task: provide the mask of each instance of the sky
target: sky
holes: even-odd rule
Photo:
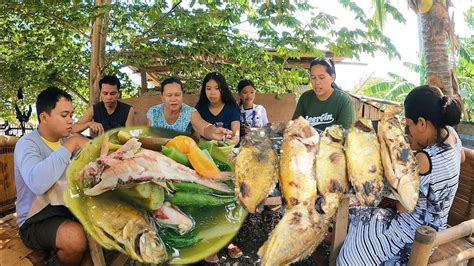
[[[408,7],[407,0],[395,0],[391,2],[402,14],[406,20],[405,24],[395,21],[389,17],[384,28],[384,35],[390,38],[400,54],[400,58],[389,59],[387,55],[378,52],[374,57],[367,55],[363,55],[358,59],[346,59],[340,64],[336,64],[336,82],[341,89],[350,90],[356,85],[360,84],[369,77],[378,77],[387,78],[387,73],[391,72],[401,76],[413,83],[418,84],[419,77],[417,73],[403,66],[403,62],[407,62],[419,64],[419,48],[418,25],[416,13]],[[353,27],[354,21],[352,13],[344,8],[338,1],[330,0],[328,1],[309,1],[320,11],[338,17],[337,24],[340,26]],[[450,11],[454,12],[455,28],[455,33],[462,37],[466,37],[474,35],[465,21],[463,13],[470,7],[474,5],[474,0],[451,0],[454,6]],[[371,4],[372,0],[360,0],[356,3],[370,14],[372,14]],[[128,73],[134,83],[140,85],[140,74],[131,74],[131,69],[123,69],[122,71]],[[247,25],[243,24],[239,28],[245,33],[252,35],[256,31]],[[349,63],[363,63],[355,65]],[[303,22],[305,16],[301,15]]]

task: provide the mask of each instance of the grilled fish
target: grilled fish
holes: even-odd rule
[[[84,188],[84,194],[90,196],[95,196],[118,187],[131,186],[139,183],[151,181],[161,185],[166,181],[176,180],[192,182],[200,184],[222,192],[231,193],[232,191],[228,186],[223,183],[199,176],[195,171],[181,164],[158,152],[144,149],[139,151],[141,143],[135,138],[131,138],[118,150],[108,155],[102,151],[100,158],[86,165],[79,175]]]
[[[157,264],[165,262],[167,258],[166,248],[146,216],[146,214],[123,202],[114,200],[104,197],[89,197],[85,203],[89,216],[89,220],[103,241],[110,243],[116,243],[112,247],[131,256],[132,258],[141,262]]]
[[[303,118],[301,117],[293,121],[290,121],[285,129],[281,148],[280,169],[280,185],[283,197],[286,202],[288,209],[300,203],[303,203],[307,205],[315,201],[317,193],[317,188],[315,172],[315,160],[319,145],[319,135],[313,127]]]
[[[280,184],[283,196],[287,205],[287,211],[272,232],[269,238],[259,250],[258,253],[261,258],[261,265],[278,265],[287,264],[298,261],[310,255],[322,239],[327,228],[327,217],[323,214],[318,213],[315,209],[315,203],[317,195],[316,171],[315,161],[319,145],[319,135],[316,131],[304,118],[301,117],[288,123],[285,129],[282,143],[280,165]]]
[[[272,232],[269,238],[259,250],[258,254],[261,258],[261,265],[286,265],[300,260],[312,254],[317,245],[321,242],[327,229],[328,223],[325,222],[324,215],[318,214],[314,208],[314,204],[307,205],[303,204],[298,204],[287,211]]]
[[[384,113],[378,127],[378,136],[381,147],[381,157],[385,176],[392,189],[394,195],[407,210],[411,212],[417,204],[419,192],[419,175],[415,156],[412,151],[407,138],[405,135],[400,122],[395,116],[397,110],[387,109]]]
[[[257,207],[268,195],[275,187],[278,180],[278,159],[276,151],[272,147],[272,141],[267,137],[252,133],[244,137],[242,142],[239,154],[237,155],[235,167],[236,180],[235,193],[240,203],[245,209],[251,213],[255,213]]]
[[[382,178],[383,172],[380,154],[380,146],[371,121],[361,117],[349,130],[346,140],[346,155],[349,178],[355,190],[356,197],[361,204],[373,206],[380,200],[382,191],[384,186]]]
[[[319,150],[316,160],[316,175],[318,191],[321,196],[322,194],[321,210],[330,216],[335,212],[343,195],[348,191],[349,185],[347,177],[346,162],[343,145],[344,139],[344,129],[339,125],[334,125],[326,128],[321,134]]]

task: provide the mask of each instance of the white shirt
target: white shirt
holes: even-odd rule
[[[262,127],[268,124],[268,120],[266,111],[264,107],[260,105],[253,104],[253,107],[248,109],[244,109],[243,105],[240,105],[240,119],[241,123],[246,124],[253,128],[258,127]]]

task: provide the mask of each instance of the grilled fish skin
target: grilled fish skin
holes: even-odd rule
[[[361,204],[365,205],[374,206],[380,200],[382,191],[384,186],[382,177],[383,171],[380,154],[380,146],[371,121],[362,117],[349,129],[345,144],[346,150],[346,155],[349,179],[355,190],[356,197]]]
[[[334,125],[327,128],[321,133],[319,151],[316,160],[316,175],[318,190],[319,194],[324,198],[319,202],[322,202],[322,206],[320,206],[323,212],[329,216],[332,216],[335,212],[343,195],[348,191],[349,185],[347,177],[346,162],[343,143],[344,143],[344,131],[341,125]]]
[[[394,195],[409,212],[413,211],[417,203],[419,194],[419,175],[416,158],[410,147],[409,141],[405,135],[400,122],[395,115],[397,111],[396,109],[386,109],[378,126],[378,136],[381,147],[381,157],[385,176],[392,190]]]
[[[312,254],[317,245],[321,242],[327,229],[328,224],[324,215],[318,214],[315,210],[313,205],[298,204],[286,212],[272,232],[269,238],[259,250],[258,254],[261,258],[261,265],[287,265],[291,263],[296,262]]]
[[[255,213],[257,207],[268,195],[275,187],[278,180],[278,157],[276,151],[273,149],[271,140],[267,136],[262,136],[252,133],[244,137],[241,146],[240,151],[236,158],[235,171],[236,177],[235,194],[241,205],[250,213]]]
[[[287,204],[287,208],[291,208],[296,205],[301,203],[306,204],[310,204],[315,201],[317,194],[317,187],[315,171],[315,160],[319,145],[319,135],[314,128],[310,125],[308,121],[301,117],[297,119],[289,122],[285,129],[281,148],[280,167],[280,185],[282,192],[282,196]]]
[[[95,196],[122,186],[129,186],[143,182],[147,182],[151,181],[161,185],[164,181],[175,180],[192,182],[200,184],[222,192],[231,193],[232,191],[228,186],[223,183],[199,176],[195,171],[177,162],[158,152],[144,149],[139,151],[141,143],[136,139],[132,138],[125,143],[120,149],[108,155],[102,155],[96,160],[87,164],[79,174],[79,177],[84,187],[84,194],[90,196]]]
[[[154,227],[150,223],[144,213],[123,202],[110,199],[103,197],[90,197],[85,201],[89,216],[90,221],[102,239],[106,239],[110,242],[119,243],[114,245],[115,248],[130,255],[132,258],[141,262],[158,264],[166,261],[168,256],[164,245],[160,238],[158,237]]]

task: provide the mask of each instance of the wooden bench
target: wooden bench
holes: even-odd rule
[[[13,265],[39,265],[51,256],[48,253],[43,251],[35,251],[28,248],[23,244],[19,236],[18,227],[16,223],[16,214],[10,214],[0,219],[0,265],[4,266]]]
[[[425,243],[428,236],[430,240],[420,248],[420,244],[414,245],[411,254],[417,254],[410,257],[410,265],[427,265],[428,262],[431,265],[455,265],[458,263],[466,261],[474,262],[474,248],[472,235],[474,232],[474,218],[460,224],[442,231],[438,232],[429,227],[423,226],[418,229],[416,237],[420,238],[419,234],[422,234],[422,238],[417,242]],[[335,220],[330,257],[330,265],[336,265],[336,260],[347,233],[348,220],[349,198],[345,197],[342,201],[338,209]],[[431,254],[432,247],[437,247],[434,252]]]
[[[428,263],[431,265],[456,265],[462,262],[468,261],[471,266],[474,261],[474,246],[472,241],[472,237],[474,233],[474,219],[471,219],[460,224],[442,231],[437,232],[432,228],[428,226],[421,226],[417,229],[414,242],[411,253],[410,259],[408,265],[427,265]],[[435,253],[431,254],[432,247],[436,247]]]
[[[14,213],[6,216],[0,219],[0,265],[4,266],[23,265],[41,265],[50,258],[51,254],[47,252],[38,250],[31,250],[24,245],[20,239],[18,227],[16,221],[16,214]],[[106,264],[103,253],[102,247],[88,235],[88,243],[92,259],[95,266],[105,266]],[[119,253],[117,257],[111,263],[112,266],[121,266],[127,261],[128,256]]]

